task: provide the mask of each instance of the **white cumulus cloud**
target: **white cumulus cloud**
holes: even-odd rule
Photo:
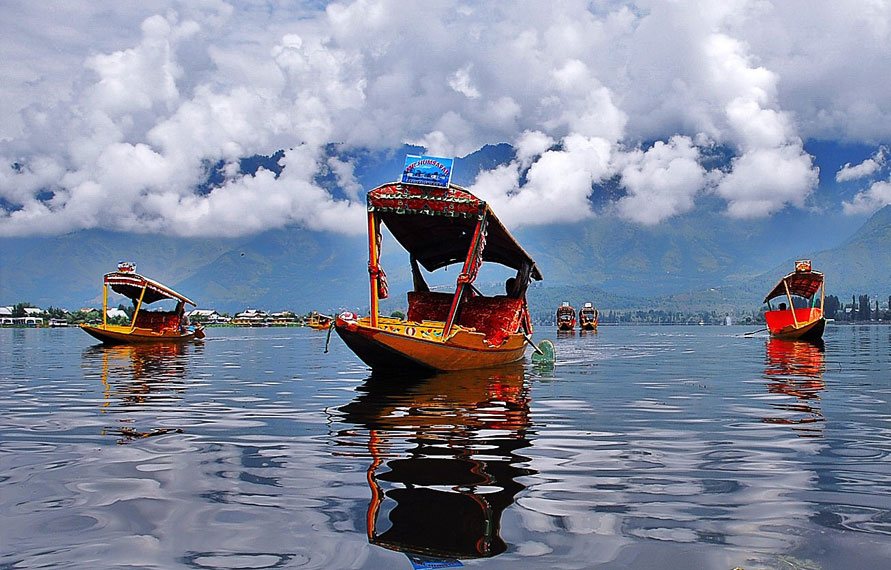
[[[871,176],[877,172],[885,165],[888,149],[883,146],[871,157],[856,165],[852,165],[847,162],[836,174],[836,182],[845,182],[859,179]]]
[[[506,209],[498,213],[520,225],[594,216],[590,198],[598,183],[617,176],[625,195],[603,213],[650,225],[695,208],[700,195],[710,192],[724,200],[729,216],[756,217],[807,204],[816,187],[818,172],[803,143],[812,138],[867,142],[891,139],[891,102],[878,78],[891,74],[891,5],[885,3],[740,0],[713,2],[706,0],[530,3],[450,1],[427,3],[369,0],[256,4],[221,0],[99,0],[62,3],[19,2],[6,6],[0,29],[1,71],[5,113],[0,114],[0,235],[61,232],[93,227],[208,235],[249,233],[293,223],[328,231],[361,230],[362,198],[352,163],[329,160],[325,147],[395,149],[406,143],[420,143],[429,153],[462,156],[491,143],[514,142],[517,160],[479,175],[473,187]],[[235,168],[240,158],[286,151],[284,172],[244,176]],[[878,171],[885,154],[838,172],[839,181]],[[732,150],[728,164],[705,166],[703,149],[717,145]],[[217,164],[223,164],[224,184],[207,192],[197,190]],[[343,192],[329,193],[314,181],[330,171]],[[845,208],[882,202],[880,187]]]

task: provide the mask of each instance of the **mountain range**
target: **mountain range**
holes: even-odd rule
[[[578,305],[589,300],[602,309],[728,310],[757,309],[765,291],[791,269],[794,259],[808,256],[827,277],[827,293],[845,296],[861,292],[885,298],[891,291],[891,206],[884,207],[862,223],[835,210],[788,210],[765,220],[734,220],[722,214],[718,203],[705,198],[696,210],[652,227],[638,226],[603,212],[588,220],[572,224],[525,227],[513,233],[537,262],[546,280],[529,290],[533,311],[550,312],[561,299]],[[199,302],[200,307],[232,312],[251,307],[302,312],[346,308],[363,311],[368,305],[367,238],[316,232],[299,227],[286,227],[243,238],[183,238],[88,229],[60,236],[0,238],[0,306],[26,302],[43,307],[50,305],[72,309],[101,304],[101,277],[121,260],[137,261],[139,272],[165,283]],[[402,309],[410,280],[406,254],[390,239],[385,239],[382,262],[388,274],[393,297],[382,305],[384,310]],[[507,145],[494,145],[457,161],[455,182],[469,186],[478,171],[510,160],[514,151]],[[362,156],[356,174],[367,189],[386,181],[401,167],[402,153],[392,153]],[[482,273],[478,286],[485,292],[499,291],[506,272]],[[434,277],[432,284],[453,284],[458,268]]]

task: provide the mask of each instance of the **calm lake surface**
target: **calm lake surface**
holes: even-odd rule
[[[501,369],[444,375],[416,382],[392,377],[373,377],[335,335],[325,355],[325,333],[306,329],[209,329],[206,342],[181,346],[101,347],[79,329],[0,329],[0,568],[390,568],[436,567],[448,563],[481,568],[795,568],[884,568],[891,557],[891,327],[829,326],[823,347],[741,335],[754,327],[602,327],[600,332],[558,337],[553,328],[538,327],[536,339],[554,338],[559,362],[550,370],[526,364]]]

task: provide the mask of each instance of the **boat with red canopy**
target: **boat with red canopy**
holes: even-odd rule
[[[576,323],[576,316],[575,309],[567,302],[563,302],[556,312],[556,323],[558,331],[573,331]]]
[[[183,341],[204,338],[203,327],[189,325],[185,312],[185,304],[196,306],[195,302],[164,285],[136,273],[136,264],[122,261],[118,266],[118,271],[105,274],[103,284],[103,321],[101,325],[82,324],[81,329],[106,344],[167,341]],[[116,325],[108,322],[108,303],[109,289],[130,299],[133,303],[134,309],[131,321],[128,325]],[[144,306],[167,299],[176,300],[176,308],[172,311],[155,311],[143,310]]]
[[[373,369],[432,371],[444,371],[491,367],[522,359],[532,328],[526,298],[526,290],[531,281],[543,278],[534,261],[502,224],[487,203],[464,189],[449,182],[440,187],[405,182],[405,172],[402,182],[383,184],[367,194],[368,219],[370,294],[370,315],[362,318],[346,311],[335,318],[335,330],[351,350]],[[380,265],[381,231],[385,225],[398,243],[409,253],[414,289],[408,293],[408,310],[405,320],[379,315],[379,301],[389,295],[386,276]],[[484,296],[473,285],[483,262],[493,262],[517,271],[516,276],[507,279],[505,295]],[[453,293],[431,291],[419,268],[432,272],[455,263],[463,263]]]
[[[814,271],[810,260],[798,260],[795,264],[795,271],[783,277],[764,299],[769,309],[765,312],[767,328],[772,336],[785,339],[818,340],[822,338],[826,322],[823,312],[825,296],[824,278],[822,273]],[[789,303],[781,302],[776,310],[772,307],[771,300],[785,297]]]
[[[580,330],[587,331],[596,331],[598,326],[599,318],[599,313],[592,303],[586,302],[582,308],[579,311],[578,319]]]

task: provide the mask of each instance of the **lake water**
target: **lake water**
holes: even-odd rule
[[[210,329],[206,342],[181,346],[101,347],[79,329],[0,329],[0,568],[410,568],[461,564],[479,568],[777,568],[887,568],[891,548],[891,327],[829,326],[824,347],[742,336],[746,327],[602,327],[600,332],[558,337],[553,328],[539,327],[536,338],[554,338],[559,363],[549,370],[528,363],[496,370],[444,375],[420,381],[373,376],[334,335],[325,355],[325,333],[306,329]]]

